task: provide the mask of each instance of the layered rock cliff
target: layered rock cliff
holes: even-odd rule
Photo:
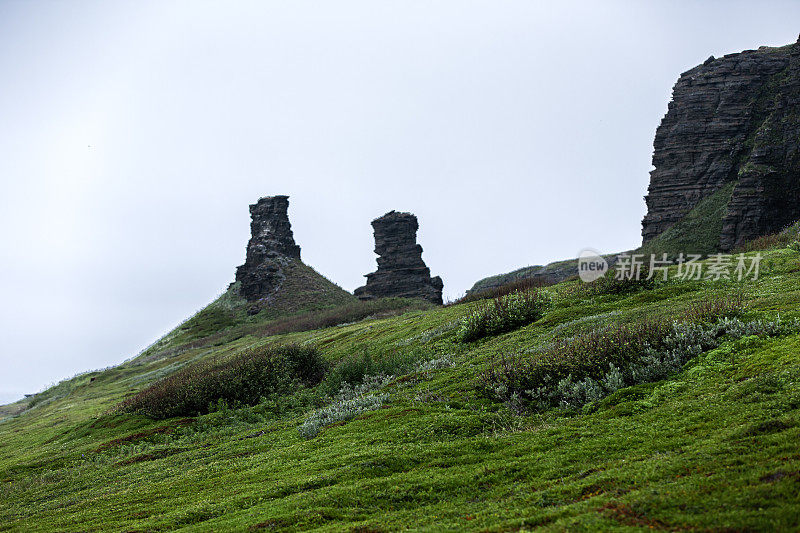
[[[778,48],[763,47],[716,59],[712,57],[702,64],[682,74],[675,85],[667,113],[657,131],[654,143],[653,170],[646,200],[648,211],[642,222],[643,243],[647,243],[681,221],[704,200],[728,187],[720,220],[707,223],[721,227],[716,243],[711,243],[719,250],[729,250],[752,238],[777,231],[800,217],[800,41],[796,44]]]
[[[652,162],[654,167],[645,199],[648,210],[642,222],[643,245],[635,253],[711,253],[731,250],[755,237],[777,232],[800,218],[800,42],[799,38],[797,43],[779,48],[766,47],[709,59],[681,75],[674,86],[668,110],[656,132]],[[531,267],[479,280],[470,291],[479,291],[523,278],[538,278],[556,282],[577,273],[575,260],[543,266]]]
[[[410,213],[403,213],[392,211],[372,222],[375,240],[375,253],[379,255],[377,271],[366,275],[367,281],[366,285],[355,290],[355,295],[363,300],[381,297],[397,297],[420,298],[442,305],[442,293],[443,283],[440,277],[430,277],[430,271],[422,259],[422,247],[416,243],[416,235],[418,228],[418,222],[416,216]]]

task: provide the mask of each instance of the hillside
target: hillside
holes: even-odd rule
[[[274,334],[270,323],[208,326],[200,340],[180,329],[165,343],[118,367],[77,376],[34,398],[33,407],[0,423],[0,529],[26,531],[279,530],[389,531],[404,528],[436,530],[509,531],[540,527],[544,530],[790,530],[800,527],[797,493],[800,480],[800,335],[790,319],[800,317],[800,254],[790,240],[775,237],[761,264],[762,275],[757,281],[670,281],[628,289],[587,289],[575,280],[544,289],[553,301],[533,323],[475,341],[462,340],[463,321],[481,302],[405,310],[408,302],[379,303],[399,316],[372,317],[331,327]],[[595,338],[595,351],[606,346],[590,332],[631,330],[658,318],[716,320],[727,311],[738,315],[713,331],[727,331],[713,346],[702,345],[674,372],[558,407],[538,408],[523,396],[486,393],[487,377],[502,358],[536,365],[537,355],[571,339]],[[288,343],[317,349],[330,366],[322,382],[263,398],[256,406],[217,405],[211,413],[160,419],[115,410],[121,401],[181,368]]]
[[[565,280],[576,276],[578,271],[578,263],[577,259],[571,259],[552,263],[543,266],[539,265],[524,267],[505,274],[500,274],[481,279],[474,284],[467,292],[469,294],[477,293],[483,291],[493,289],[516,281],[530,279],[538,281],[547,284]],[[616,254],[611,254],[603,256],[612,266],[616,261]]]
[[[356,298],[318,273],[312,268],[298,260],[288,260],[283,270],[284,277],[281,287],[269,300],[267,305],[263,304],[255,308],[241,296],[239,282],[234,283],[216,300],[204,308],[160,341],[159,347],[165,342],[175,345],[185,341],[196,340],[213,333],[219,333],[227,328],[249,324],[253,325],[268,322],[282,317],[355,303]]]

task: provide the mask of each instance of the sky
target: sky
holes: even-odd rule
[[[0,292],[0,404],[78,373],[121,363],[211,301],[233,280],[236,265],[243,263],[249,232],[248,205],[262,196],[290,194],[290,219],[304,261],[349,291],[363,284],[363,275],[376,269],[371,220],[393,209],[417,214],[420,224],[418,239],[433,275],[443,276],[446,297],[454,299],[482,277],[574,256],[586,246],[608,253],[638,246],[654,137],[678,75],[713,55],[797,41],[800,2],[549,2],[490,0],[303,1],[0,1]]]

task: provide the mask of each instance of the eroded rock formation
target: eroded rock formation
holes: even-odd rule
[[[642,222],[643,242],[648,242],[682,219],[702,200],[733,182],[733,191],[723,216],[719,249],[728,250],[752,238],[777,231],[800,217],[800,40],[796,44],[779,48],[762,47],[716,59],[712,57],[702,64],[682,74],[673,89],[673,96],[654,140],[653,170],[646,200],[648,211]]]
[[[290,260],[300,260],[300,247],[295,243],[288,216],[288,196],[263,197],[255,204],[250,205],[251,223],[251,237],[248,243],[245,263],[237,268],[236,281],[241,283],[240,294],[249,301],[255,301],[269,296],[279,288],[284,278],[284,270]]]
[[[355,295],[363,300],[381,297],[397,297],[420,298],[442,305],[442,293],[443,283],[440,277],[430,277],[430,271],[422,259],[422,248],[416,241],[418,223],[416,215],[392,211],[372,222],[375,240],[375,253],[379,255],[377,271],[366,275],[367,281],[366,285],[355,290]]]

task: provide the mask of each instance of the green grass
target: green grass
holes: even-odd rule
[[[706,255],[718,253],[724,215],[736,183],[729,183],[711,195],[703,199],[680,221],[635,251],[649,257],[651,253],[660,257],[662,253],[667,253],[670,257],[675,256],[682,252],[686,253]]]
[[[290,259],[284,270],[285,277],[279,290],[264,302],[249,303],[239,295],[238,283],[233,284],[213,302],[188,319],[172,332],[156,343],[150,350],[159,350],[169,347],[179,346],[215,335],[220,336],[225,332],[238,327],[243,328],[247,326],[262,325],[278,319],[315,311],[355,304],[359,302],[354,296],[333,283],[302,262]]]
[[[539,272],[544,267],[540,265],[521,268],[508,273],[491,276],[482,279],[476,282],[468,292],[472,293],[485,291],[520,280],[527,279]]]
[[[577,259],[572,259],[556,262],[543,266],[538,265],[526,267],[507,273],[491,276],[477,281],[468,292],[470,296],[479,292],[488,291],[512,283],[530,278],[534,276],[545,284],[563,280],[577,275]]]
[[[472,343],[458,342],[457,329],[470,304],[408,311],[402,315],[268,337],[242,332],[204,344],[174,335],[171,340],[118,367],[82,375],[43,394],[49,399],[0,423],[0,530],[39,531],[279,530],[364,531],[425,530],[510,531],[539,528],[552,531],[643,530],[796,530],[800,523],[800,334],[773,338],[746,337],[700,354],[669,379],[625,388],[580,409],[530,412],[482,396],[478,377],[498,355],[527,353],[558,339],[611,325],[674,315],[740,288],[747,318],[800,317],[800,253],[782,247],[765,253],[763,278],[740,286],[730,282],[667,282],[635,293],[586,295],[574,280],[550,287],[554,302],[541,319],[519,329]],[[388,395],[382,406],[323,428],[315,438],[305,438],[297,429],[319,410],[331,405],[331,389],[309,387],[241,409],[224,408],[206,415],[156,421],[140,415],[115,413],[113,407],[160,378],[197,361],[228,358],[254,347],[288,343],[315,346],[332,365],[369,356],[377,372],[392,375],[376,393]]]

